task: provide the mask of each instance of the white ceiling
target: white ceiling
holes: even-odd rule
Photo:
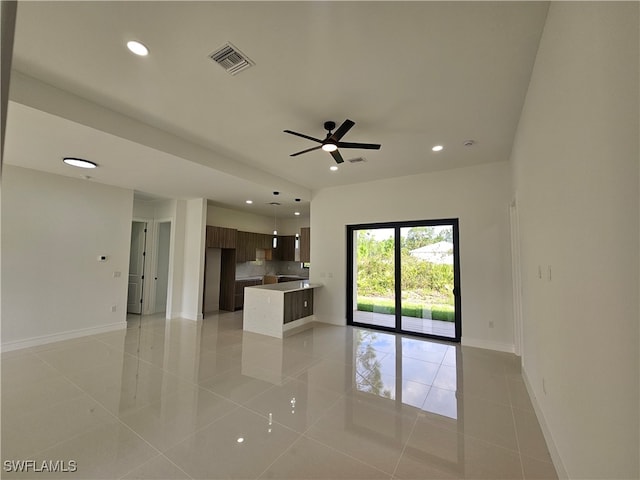
[[[132,129],[108,132],[68,113],[34,108],[13,93],[8,115],[5,163],[74,176],[85,174],[61,165],[60,157],[80,152],[101,166],[90,174],[97,181],[166,197],[205,197],[227,206],[267,213],[272,190],[282,190],[281,202],[296,209],[292,198],[301,198],[306,210],[314,189],[508,160],[546,15],[547,2],[79,2],[67,2],[19,2],[13,63],[14,71],[76,95],[149,127],[198,150],[165,148],[158,142],[144,142]],[[347,118],[357,123],[343,141],[381,143],[381,150],[341,150],[345,159],[364,156],[366,163],[344,163],[337,172],[330,172],[332,157],[321,150],[292,158],[288,154],[314,146],[312,142],[283,133],[285,128],[323,139],[323,121],[332,120],[339,124]],[[230,41],[256,64],[233,77],[207,57],[210,53]],[[147,44],[151,54],[144,58],[133,56],[124,45],[131,38]],[[446,146],[440,153],[430,151],[436,143]],[[468,138],[475,141],[473,148],[462,145]],[[246,197],[256,200],[252,207],[243,203]]]

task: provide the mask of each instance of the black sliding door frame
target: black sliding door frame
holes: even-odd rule
[[[347,246],[347,275],[346,316],[348,325],[370,328],[380,330],[460,343],[462,334],[459,247],[459,222],[457,218],[445,219],[356,224],[346,226]],[[407,227],[423,227],[452,226],[454,265],[454,318],[455,332],[454,337],[449,337],[410,331],[402,329],[402,297],[401,229]],[[394,229],[394,270],[395,292],[395,327],[390,327],[375,325],[354,321],[354,265],[355,258],[354,251],[355,244],[354,240],[355,232],[359,230],[374,230],[376,229]]]

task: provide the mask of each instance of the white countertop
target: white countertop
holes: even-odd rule
[[[270,276],[278,278],[287,277],[294,278],[292,279],[299,280],[309,280],[305,277],[300,276],[296,275],[280,274],[265,274],[267,275],[262,275],[242,277],[236,277],[234,281],[256,280],[261,280],[266,276]]]
[[[248,289],[257,289],[275,291],[284,293],[289,292],[311,288],[317,288],[322,286],[321,284],[311,283],[307,280],[298,280],[300,281],[295,281],[253,286],[245,288]]]

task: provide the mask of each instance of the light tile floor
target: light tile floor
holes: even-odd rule
[[[167,321],[158,317],[130,318],[128,329],[2,354],[2,477],[104,479],[261,478],[322,479],[358,478],[377,479],[475,478],[557,478],[520,372],[517,356],[357,328],[316,325],[281,340],[242,331],[242,312],[209,315],[202,323],[182,320]],[[77,465],[77,472],[28,473],[7,472],[7,461],[34,460],[41,471],[44,461],[61,461],[57,467]]]

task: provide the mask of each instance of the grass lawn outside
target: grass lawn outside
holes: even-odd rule
[[[441,304],[430,304],[408,302],[402,301],[402,316],[438,320],[443,321],[454,322],[455,318],[455,310],[453,305]],[[395,313],[395,304],[394,300],[390,299],[370,297],[358,297],[357,302],[357,311],[373,312],[394,315]]]

